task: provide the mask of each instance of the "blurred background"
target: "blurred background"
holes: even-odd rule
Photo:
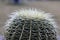
[[[60,37],[60,5],[60,0],[0,0],[0,34],[3,34],[4,30],[3,28],[4,24],[8,18],[8,15],[15,10],[17,10],[23,8],[35,8],[40,9],[48,13],[52,13],[50,14],[54,15],[54,18],[57,23],[58,27],[56,28],[58,33],[57,33],[59,36],[57,37]]]

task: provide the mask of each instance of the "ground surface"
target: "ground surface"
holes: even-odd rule
[[[54,16],[55,14],[54,18],[55,18],[57,23],[59,27],[57,28],[60,36],[60,2],[57,1],[56,3],[55,1],[53,2],[49,1],[51,2],[29,2],[28,4],[20,5],[11,5],[1,2],[0,3],[0,34],[2,34],[4,30],[3,30],[2,26],[3,28],[4,24],[8,18],[8,16],[7,15],[12,12],[14,11],[12,10],[16,10],[22,8],[32,8],[32,7],[43,10],[46,12],[52,13]]]

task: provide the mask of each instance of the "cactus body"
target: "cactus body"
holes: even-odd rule
[[[34,17],[35,16],[27,17],[27,16],[30,16],[30,14],[26,16],[25,14],[23,14],[24,16],[20,16],[21,14],[19,14],[19,16],[17,16],[11,21],[11,23],[9,23],[9,25],[7,26],[8,28],[6,29],[5,36],[6,37],[6,40],[58,40],[56,39],[56,32],[55,32],[55,29],[52,23],[50,23],[50,20],[45,19],[45,15],[44,14],[42,16],[40,15],[40,17],[38,17],[36,16]],[[34,13],[32,11],[34,11],[34,10],[30,10],[31,11],[31,13]],[[27,11],[29,11],[28,9]],[[22,11],[23,12],[23,10]],[[24,11],[26,13],[25,11]],[[36,12],[36,11],[35,11]],[[28,13],[28,12],[27,12]],[[18,14],[18,13],[17,13]],[[38,14],[38,13],[37,13]],[[32,15],[32,14],[31,15]],[[38,16],[39,16],[39,15]]]

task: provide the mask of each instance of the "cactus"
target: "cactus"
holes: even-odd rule
[[[6,40],[57,40],[56,35],[55,26],[52,21],[52,19],[51,21],[49,16],[51,15],[47,15],[49,14],[42,11],[39,11],[35,9],[25,9],[23,10],[19,10],[15,12],[13,12],[13,15],[12,15],[10,20],[8,22],[5,27],[6,27],[5,30],[5,36]]]

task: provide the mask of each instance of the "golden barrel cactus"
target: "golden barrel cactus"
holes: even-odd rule
[[[40,10],[34,9],[21,9],[23,10],[19,10],[12,13],[13,14],[9,16],[12,18],[8,20],[5,27],[5,36],[6,40],[57,40],[56,36],[55,25],[53,22],[55,22],[51,19],[51,15],[48,14],[50,13],[46,13]]]

